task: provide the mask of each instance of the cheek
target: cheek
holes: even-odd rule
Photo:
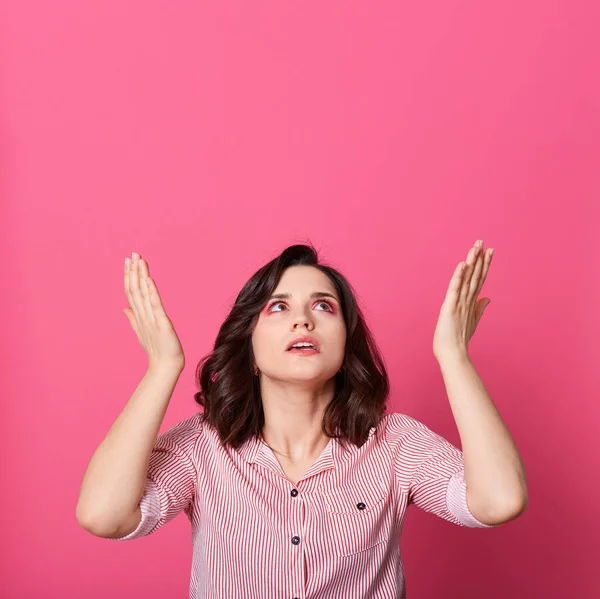
[[[343,321],[339,322],[338,322],[334,333],[340,343],[345,344],[347,335],[346,330],[345,324]]]
[[[330,349],[333,350],[330,355],[335,356],[335,359],[343,359],[345,354],[346,338],[347,337],[345,325],[342,320],[341,325],[339,322],[330,328],[327,334],[327,338],[329,342]]]
[[[259,359],[266,356],[269,357],[275,353],[280,344],[280,341],[276,334],[275,330],[267,324],[261,323],[260,327],[256,327],[252,335],[252,344],[254,355]]]

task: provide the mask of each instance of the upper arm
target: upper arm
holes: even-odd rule
[[[467,502],[463,455],[461,450],[417,420],[402,414],[392,414],[388,428],[388,440],[395,448],[395,466],[397,480],[408,491],[408,502],[413,503],[422,509],[460,526],[484,528],[491,527],[476,519],[469,509]]]
[[[109,537],[113,540],[128,540],[144,536],[152,533],[171,520],[183,510],[189,510],[193,503],[197,487],[197,468],[196,451],[202,430],[199,420],[200,414],[196,414],[158,436],[151,453],[144,490],[139,505],[139,520],[134,530],[117,537]],[[124,532],[133,525],[133,520],[122,528]]]

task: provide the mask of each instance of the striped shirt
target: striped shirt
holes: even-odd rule
[[[183,510],[191,523],[193,552],[189,599],[255,598],[300,599],[402,599],[407,596],[400,550],[400,534],[407,507],[411,503],[456,525],[489,528],[474,517],[467,505],[462,451],[415,419],[400,413],[386,413],[378,426],[371,428],[367,442],[360,448],[348,443],[346,449],[335,439],[331,439],[316,461],[295,484],[288,479],[271,448],[255,436],[236,449],[222,447],[215,428],[201,421],[199,412],[159,435],[152,450],[143,496],[140,502],[142,518],[135,531],[114,541],[128,540],[152,534]]]

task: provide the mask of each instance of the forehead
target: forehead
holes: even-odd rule
[[[318,269],[311,266],[301,265],[287,268],[282,275],[278,284],[272,293],[289,293],[293,296],[307,295],[316,291],[333,293],[337,299],[338,296],[337,292],[329,277]]]

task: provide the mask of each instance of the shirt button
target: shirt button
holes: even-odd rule
[[[364,510],[366,507],[366,505],[362,502],[361,502],[357,504],[357,508],[360,510]]]
[[[300,542],[300,537],[296,536],[292,537],[292,542],[294,545],[298,545]]]
[[[298,494],[298,493],[297,489],[292,489],[291,491],[291,495],[292,497],[296,497]]]

